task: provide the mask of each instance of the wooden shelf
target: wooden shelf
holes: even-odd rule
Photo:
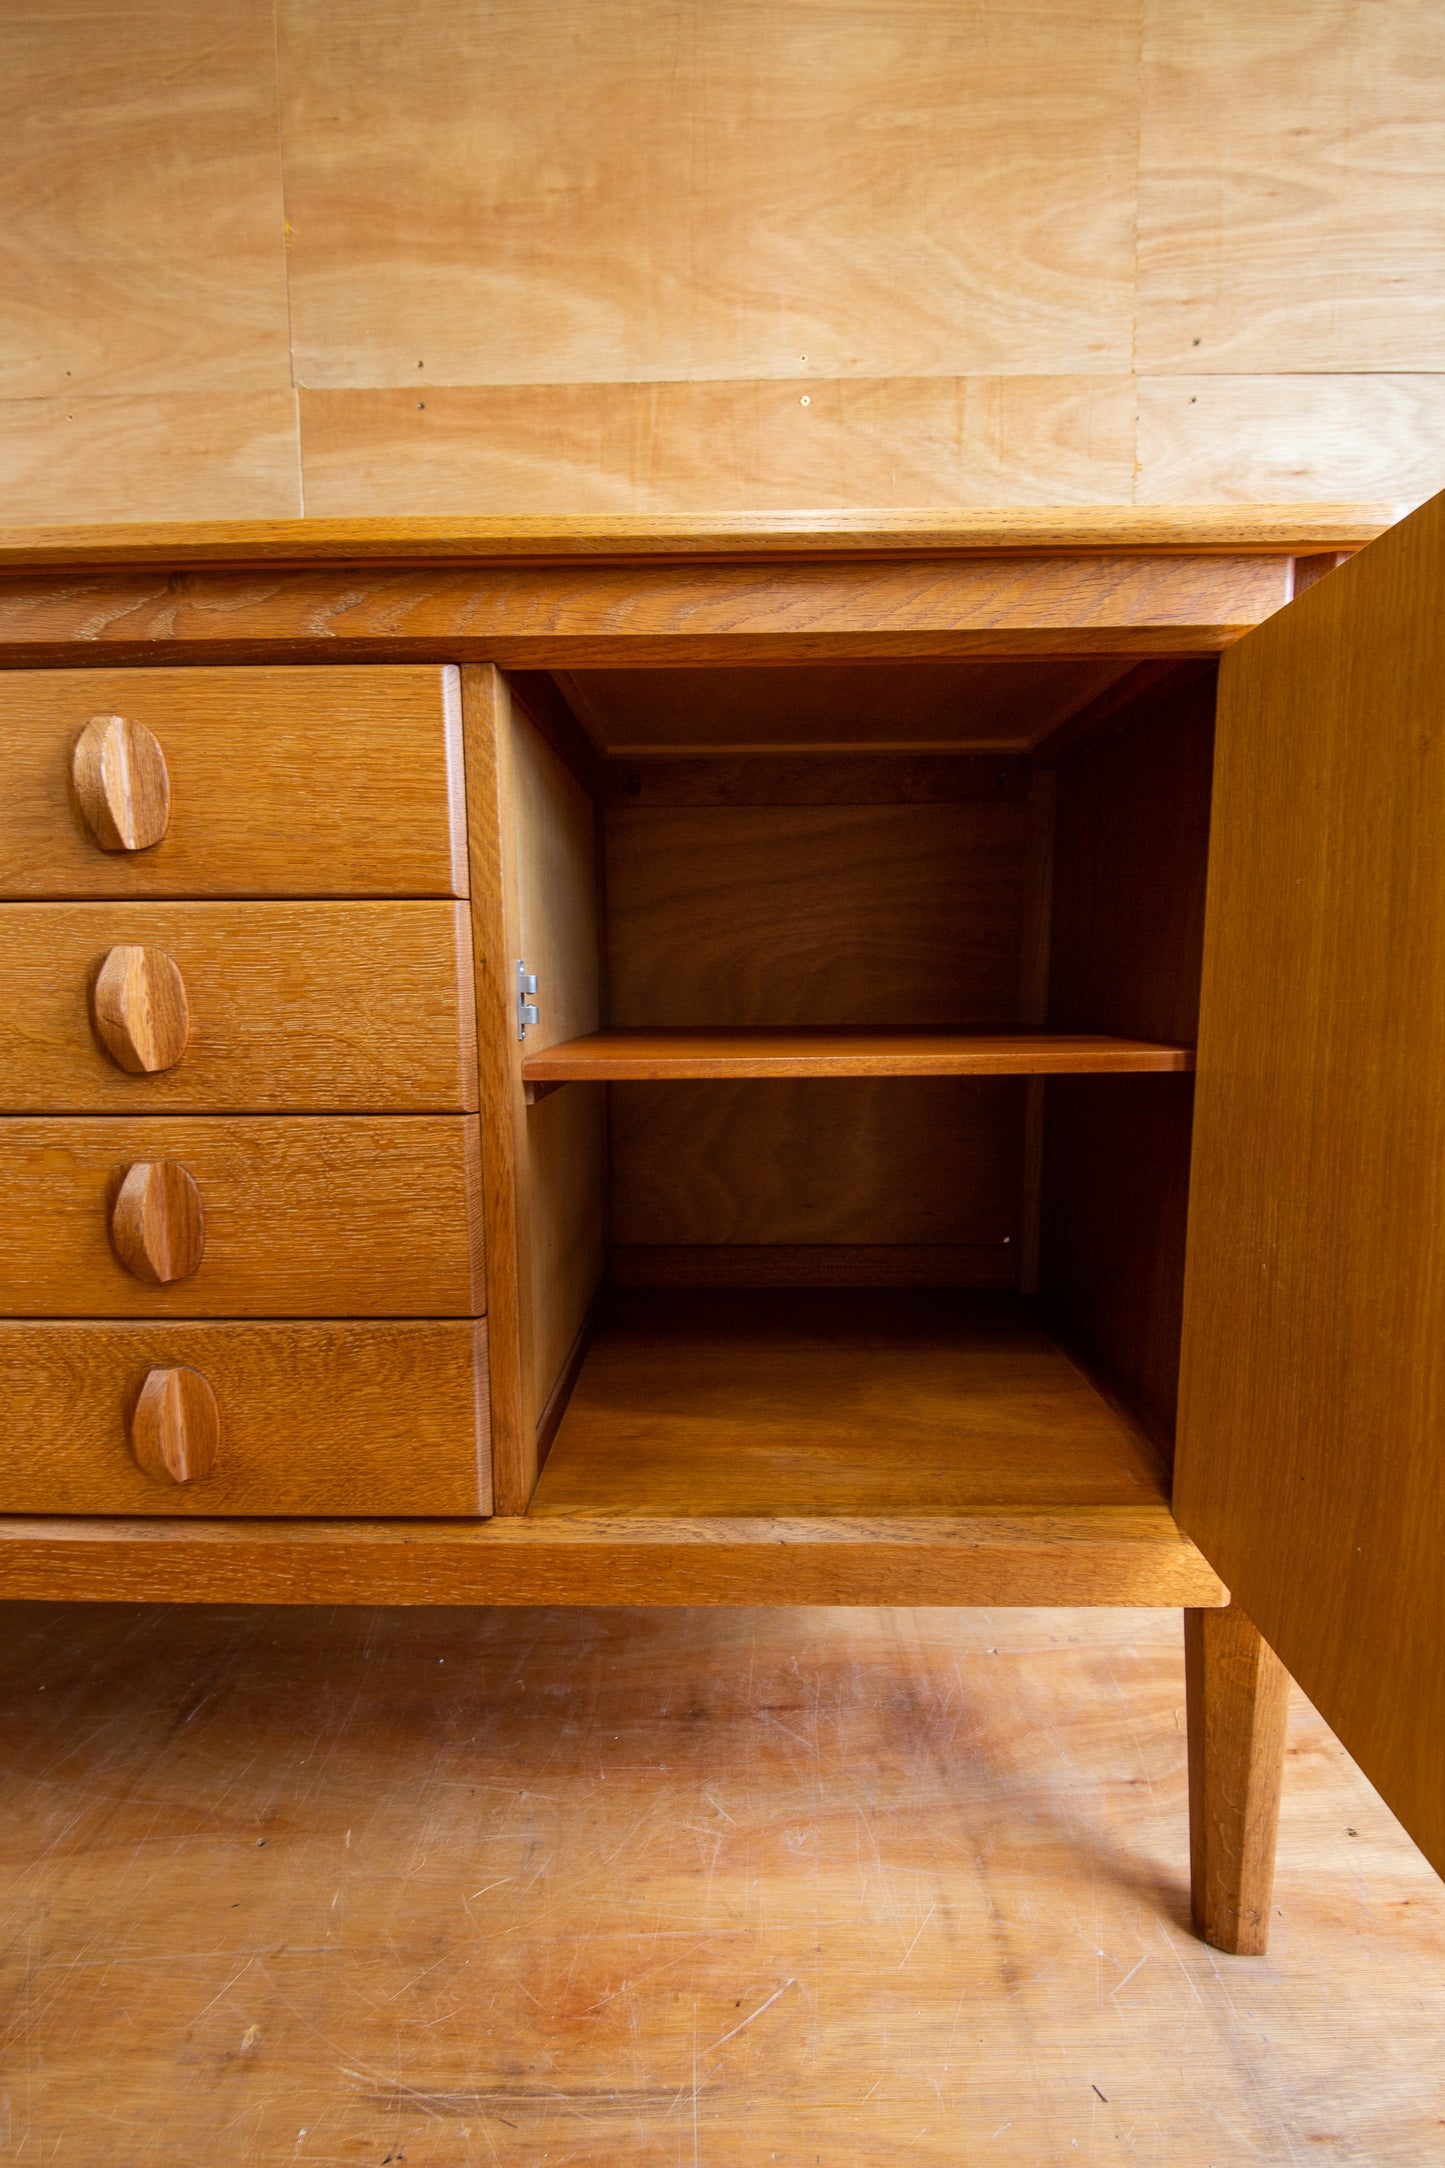
[[[1028,1032],[904,1032],[779,1029],[603,1030],[524,1055],[522,1073],[526,1083],[727,1078],[1093,1074],[1178,1072],[1194,1068],[1191,1048],[1109,1036]]]
[[[1167,1483],[1152,1448],[1034,1323],[1029,1306],[1014,1294],[868,1289],[733,1291],[614,1291],[599,1324],[534,1497],[530,1516],[592,1519],[921,1515],[1091,1508],[1161,1508]]]

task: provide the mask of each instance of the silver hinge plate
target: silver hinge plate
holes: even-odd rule
[[[538,983],[536,974],[528,972],[523,960],[518,960],[516,967],[518,1018],[518,1040],[524,1040],[528,1026],[538,1024],[540,1020],[539,1007],[533,998],[538,992]]]

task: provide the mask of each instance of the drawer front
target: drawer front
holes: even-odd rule
[[[0,674],[0,897],[77,897],[463,895],[467,892],[459,698],[456,671],[446,667],[349,667],[26,671]],[[109,746],[105,774],[73,773],[77,743],[93,718],[113,715],[142,735],[140,752]],[[146,794],[138,829],[114,825],[117,796],[131,809]],[[148,837],[163,818],[161,839],[126,849],[124,835]]]
[[[0,1113],[141,1111],[442,1112],[475,1110],[477,1095],[469,929],[465,905],[421,901],[388,903],[0,904]],[[128,1069],[101,1043],[94,1015],[99,979],[111,980],[117,951],[161,959],[154,986],[184,989],[181,1027],[172,1006],[152,1033],[147,1058],[171,1063],[147,1073]],[[148,995],[131,984],[133,1038],[141,1043]]]
[[[30,1317],[470,1317],[484,1310],[478,1124],[472,1116],[281,1117],[159,1116],[0,1119],[0,1224],[6,1231],[0,1314]]]
[[[0,1403],[9,1413],[0,1431],[0,1512],[191,1516],[467,1516],[490,1512],[485,1325],[465,1322],[166,1324],[0,1323]],[[155,1440],[156,1381],[178,1369],[205,1381],[196,1392],[210,1410],[209,1471],[184,1482],[145,1471],[135,1455]]]

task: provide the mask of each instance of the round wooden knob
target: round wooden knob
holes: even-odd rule
[[[163,749],[154,734],[142,724],[117,715],[102,715],[91,718],[74,748],[71,773],[77,801],[95,842],[104,850],[132,852],[154,847],[167,833],[170,805],[170,781]]]
[[[218,1459],[220,1440],[220,1415],[214,1392],[204,1374],[188,1366],[153,1367],[146,1376],[131,1421],[131,1446],[138,1463],[148,1476],[180,1484],[201,1480],[213,1472]]]
[[[113,948],[105,957],[93,989],[92,1006],[95,1032],[117,1065],[131,1074],[162,1072],[180,1062],[189,1039],[189,1011],[182,974],[172,958],[160,949],[129,945]]]
[[[110,1230],[115,1252],[128,1271],[147,1284],[165,1285],[194,1275],[203,1260],[205,1244],[204,1214],[199,1187],[185,1167],[174,1161],[133,1163],[127,1171],[112,1208]]]

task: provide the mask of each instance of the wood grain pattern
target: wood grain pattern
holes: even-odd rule
[[[192,2168],[232,2168],[238,2126],[259,2162],[315,2154],[444,2168],[473,2155],[538,2168],[575,2156],[659,2168],[693,2146],[704,2163],[900,2162],[955,2168],[977,2133],[996,2168],[1128,2153],[1181,2168],[1329,2155],[1418,2168],[1436,2147],[1444,1891],[1301,1696],[1292,1713],[1274,1964],[1220,1959],[1187,1926],[1183,1679],[1177,1614],[713,1614],[194,1611],[22,1606],[9,1612],[1,1675],[10,1809],[3,1862],[14,1911],[0,1994],[27,2022],[12,2046],[12,2147],[98,2168],[133,2168],[136,2138]]]
[[[1199,664],[1189,676],[1163,678],[1105,723],[1098,737],[1063,752],[1058,779],[1048,1015],[1055,1028],[1135,1031],[1188,1044],[1196,1038],[1209,828],[1215,693],[1211,665]],[[1125,1080],[1055,1080],[1045,1085],[1040,1285],[1049,1319],[1127,1401],[1167,1453],[1173,1439],[1183,1298],[1193,1085],[1183,1076],[1133,1092]]]
[[[1135,710],[1165,689],[1176,690],[1182,682],[1211,668],[1210,660],[1160,658],[1131,664],[1104,692],[1063,718],[1032,750],[1032,766],[1045,772],[1055,769],[1090,739],[1104,736],[1128,725]],[[1300,591],[1301,567],[1319,560],[1293,558],[1289,597]]]
[[[115,1256],[128,1273],[150,1286],[162,1286],[190,1278],[199,1269],[205,1253],[205,1213],[201,1193],[192,1173],[177,1160],[136,1161],[126,1168],[110,1210],[108,1231]],[[28,1265],[34,1258],[33,1219],[27,1224],[24,1238]],[[12,1151],[17,1138],[8,1122],[0,1134]]]
[[[1327,9],[1257,10],[1237,0],[1190,15],[1150,0],[1143,10],[1143,86],[1139,192],[1138,365],[1141,371],[1318,372],[1438,371],[1445,367],[1445,253],[1433,209],[1445,180],[1445,68],[1430,0],[1347,1]]]
[[[852,750],[837,754],[817,753],[660,757],[634,763],[611,759],[599,766],[598,794],[604,805],[730,805],[955,803],[1029,796],[1034,777],[1024,757],[947,752],[907,753]],[[557,681],[571,692],[596,681],[596,673],[557,673]],[[788,670],[788,677],[810,680],[815,674],[804,665]],[[865,665],[836,675],[869,677],[874,673]],[[901,665],[897,676],[918,680],[919,669]],[[715,673],[685,673],[689,676],[715,683]],[[735,671],[731,676],[777,675]],[[667,679],[684,673],[651,673]]]
[[[0,760],[7,786],[0,804],[0,895],[26,896],[466,895],[464,797],[456,672],[446,668],[389,668],[17,671],[0,674]],[[102,856],[69,800],[66,771],[75,734],[99,706],[122,711],[128,732],[154,738],[173,780],[177,811],[164,836],[132,860],[108,844]]]
[[[524,1079],[562,1081],[712,1078],[976,1076],[1062,1074],[1149,1073],[1186,1070],[1193,1065],[1191,1049],[1097,1034],[993,1032],[850,1032],[827,1029],[709,1029],[665,1030],[651,1027],[596,1032],[523,1056]]]
[[[1182,498],[1240,502],[1296,494],[1390,495],[1399,515],[1437,490],[1445,473],[1445,373],[1356,375],[1163,376],[1140,381],[1137,495],[1144,502],[1169,503]]]
[[[578,1339],[603,1269],[605,1129],[601,1094],[582,1092],[542,1112],[522,1079],[516,963],[522,958],[538,980],[539,1023],[528,1027],[534,1039],[574,1021],[596,1021],[600,996],[595,815],[591,798],[554,744],[560,699],[549,693],[549,728],[545,736],[494,669],[464,672],[478,986],[487,1215],[493,1317],[493,1390],[497,1511],[524,1511],[535,1481],[539,1452],[550,1439],[563,1378],[575,1361]],[[582,741],[574,721],[566,714],[566,736]]]
[[[844,776],[870,748],[924,754],[949,751],[1022,753],[1128,672],[1127,661],[1000,662],[795,667],[789,670],[617,670],[569,672],[562,679],[566,697],[608,759],[639,761],[637,797],[657,804],[656,764],[670,754],[685,754],[688,769],[714,775],[719,756],[810,754],[793,768]],[[818,760],[830,752],[847,752],[843,763]],[[704,751],[714,757],[704,766],[696,757]],[[672,781],[681,762],[670,763]]]
[[[468,802],[468,835],[488,1293],[492,1462],[495,1508],[500,1516],[524,1512],[537,1476],[537,1443],[531,1298],[532,1276],[526,1113],[520,1069],[515,965],[521,951],[512,809],[512,702],[506,678],[492,667],[461,671]]]
[[[551,1045],[597,1029],[600,1013],[601,938],[598,888],[596,814],[591,796],[531,722],[530,716],[514,702],[511,720],[511,808],[520,954],[539,981],[540,1022],[529,1027],[520,1051],[524,1073],[529,1058]]]
[[[611,1025],[623,1028],[786,1028],[808,1026],[896,1032],[998,1027],[1018,1015],[1029,835],[1027,804],[1004,799],[992,804],[827,807],[609,807],[606,818],[607,967]]]
[[[21,1514],[391,1516],[487,1512],[486,1327],[482,1322],[52,1323],[0,1322],[0,1378],[6,1404],[26,1412],[0,1436],[0,1499],[6,1512]],[[134,1410],[148,1376],[179,1367],[202,1372],[215,1396],[224,1446],[205,1479],[161,1485],[136,1464],[130,1440]]]
[[[623,1288],[968,1288],[1012,1288],[1015,1284],[1015,1253],[1008,1235],[992,1242],[847,1241],[796,1243],[775,1239],[786,1201],[765,1191],[762,1198],[743,1198],[744,1209],[772,1206],[777,1216],[762,1227],[766,1240],[746,1244],[705,1239],[674,1243],[615,1243],[610,1254],[608,1285]],[[862,1213],[853,1197],[839,1196],[841,1211]],[[942,1151],[952,1142],[946,1134],[933,1140]],[[888,1232],[874,1225],[866,1233]]]
[[[183,1060],[190,1040],[190,1011],[183,973],[166,950],[151,945],[122,944],[107,950],[91,985],[91,1017],[96,1038],[116,1065],[129,1075],[149,1077],[172,1069]]]
[[[583,1085],[526,1108],[531,1236],[535,1421],[540,1422],[604,1277],[607,1250],[607,1123],[605,1094],[600,1087]]]
[[[380,504],[411,515],[551,513],[570,520],[581,514],[699,513],[711,521],[724,509],[986,507],[1127,501],[1132,495],[1136,402],[1134,382],[1125,374],[821,376],[800,372],[804,381],[733,380],[583,383],[429,384],[416,371],[401,389],[303,389],[298,400],[306,508],[329,518],[369,514]]]
[[[476,1082],[466,907],[443,903],[13,903],[0,906],[0,1103],[7,1112],[208,1111],[453,1111],[475,1106]],[[99,960],[126,942],[171,954],[184,977],[190,1005],[190,1042],[179,1065],[160,1074],[127,1076],[95,1042],[88,1013],[89,982]]]
[[[563,1413],[573,1390],[589,1345],[595,1311],[601,1300],[601,1291],[583,1321],[554,1379],[550,1391],[537,1416],[535,1432],[539,1468],[544,1465]]]
[[[1353,552],[1323,552],[1297,556],[1294,560],[1294,574],[1292,599],[1296,599],[1320,580],[1349,560]]]
[[[992,1024],[1019,1016],[1031,824],[1028,802],[996,793],[991,799],[907,805],[610,806],[606,812],[609,1000],[612,1020],[623,1027],[768,1028],[851,1025],[888,1031],[896,1054],[900,1029]],[[611,1212],[616,1239],[645,1246],[986,1243],[996,1250],[1015,1235],[1019,1091],[1006,1080],[960,1084],[868,1080],[876,1045],[855,1037],[852,1079],[787,1081],[801,1043],[793,1030],[794,1058],[778,1064],[784,1075],[729,1083],[726,1060],[707,1084],[634,1085],[611,1093]]]
[[[164,751],[154,734],[145,725],[120,715],[92,717],[76,741],[71,760],[71,781],[78,805],[94,842],[103,850],[131,852],[150,849],[163,839],[169,821],[170,779]]]
[[[1132,1033],[1188,1045],[1197,1038],[1215,722],[1215,680],[1212,666],[1202,664],[1182,683],[1171,677],[1119,714],[1093,743],[1074,747],[1058,770],[1048,1012],[1051,1030]]]
[[[1134,496],[1168,507],[1183,500],[1246,504],[1290,498],[1384,501],[1395,518],[1439,482],[1445,368],[1430,374],[1356,375],[1335,379],[1275,373],[1181,377],[933,380],[811,384],[802,407],[797,387],[769,384],[546,386],[430,390],[301,392],[300,427],[306,505],[338,519],[359,518],[379,504],[416,517],[548,508],[561,520],[581,512],[717,516],[717,509],[903,507],[1009,507]]]
[[[77,640],[88,659],[233,663],[264,660],[489,662],[521,669],[826,661],[950,660],[974,655],[1075,656],[1216,653],[1290,599],[1290,557],[1278,553],[1089,552],[1082,557],[968,554],[812,562],[493,565],[484,576],[457,568],[277,569],[257,577],[224,570],[195,569],[178,592],[175,581],[141,570],[22,574],[0,586],[0,660],[17,666],[75,664]]]
[[[1445,745],[1437,726],[1445,662],[1445,497],[1317,585],[1240,650],[1221,676],[1182,1369],[1177,1511],[1228,1580],[1239,1602],[1436,1865],[1445,1868],[1445,1664],[1441,1661],[1438,1563],[1445,1533],[1437,1425],[1445,1334],[1436,1261],[1445,1168],[1445,1032],[1437,991],[1445,975]]]
[[[529,1053],[598,1024],[601,999],[601,947],[597,820],[594,800],[516,704],[510,715],[510,855],[516,887],[518,954],[538,977],[540,1022],[528,1028],[525,1043],[512,1038],[524,1080]],[[590,1092],[524,1110],[531,1272],[532,1421],[540,1422],[595,1297],[605,1265],[605,1112],[602,1092]]]
[[[1287,1672],[1235,1603],[1223,1610],[1185,1610],[1190,1786],[1191,1875],[1194,1925],[1206,1942],[1233,1954],[1262,1955],[1268,1948],[1290,1682]]]
[[[187,1365],[153,1368],[146,1374],[130,1418],[129,1437],[137,1465],[155,1481],[180,1485],[203,1481],[214,1474],[222,1446],[221,1422],[215,1394],[203,1373]]]
[[[611,1234],[618,1244],[690,1251],[697,1269],[707,1269],[705,1252],[780,1245],[838,1273],[850,1271],[848,1253],[888,1246],[981,1245],[992,1259],[991,1278],[1008,1273],[1017,1229],[1016,1167],[1020,1155],[1024,1086],[1005,1077],[957,1079],[764,1079],[632,1085],[609,1092]]]
[[[5,471],[7,512],[14,521],[171,522],[199,518],[289,520],[302,512],[296,394],[288,388],[232,393],[187,392],[0,399],[0,461]]]
[[[290,386],[281,181],[276,143],[274,30],[266,0],[236,0],[217,16],[183,5],[137,5],[98,11],[64,0],[52,9],[8,12],[0,32],[10,215],[0,242],[0,391],[13,398],[84,392],[220,394]]]
[[[472,1316],[486,1308],[479,1195],[481,1178],[476,1118],[463,1116],[233,1117],[168,1115],[0,1119],[0,1222],[11,1230],[0,1314],[35,1317]],[[119,1227],[140,1159],[161,1154],[193,1185],[204,1220],[204,1241],[178,1257],[176,1241],[159,1241],[152,1207],[147,1213],[142,1258],[169,1255],[167,1270],[135,1273]]]
[[[827,1517],[1152,1505],[1162,1499],[1160,1471],[1147,1445],[1095,1392],[1010,1296],[833,1290],[734,1294],[651,1291],[615,1295],[604,1313],[531,1504],[531,1515],[596,1519],[791,1516],[802,1506]]]
[[[240,565],[485,563],[513,558],[606,559],[898,555],[992,551],[1294,555],[1298,551],[1354,548],[1378,536],[1398,515],[1393,498],[1374,503],[1116,504],[1030,508],[885,508],[634,515],[596,514],[320,517],[57,523],[0,526],[0,566],[7,570],[158,565],[187,567]]]
[[[131,1518],[0,1518],[0,1589],[8,1599],[203,1603],[501,1605],[1056,1605],[1223,1605],[1228,1592],[1162,1503],[1013,1512],[897,1514],[860,1518],[597,1519],[499,1514],[491,1520],[224,1521],[189,1517],[182,1528]]]
[[[542,671],[511,671],[508,679],[513,705],[524,712],[530,724],[591,799],[600,798],[604,784],[604,767],[564,692],[558,675]],[[1296,559],[1296,581],[1299,563]]]
[[[1172,1453],[1176,1414],[1188,1212],[1194,1083],[1192,1078],[1158,1079],[1142,1089],[1130,1079],[1057,1079],[1045,1084],[1039,1292],[1045,1317],[1067,1346],[1120,1396],[1166,1458]]]
[[[463,0],[435,0],[379,72],[376,53],[392,24],[380,0],[311,0],[282,12],[289,260],[298,380],[312,386],[483,384],[783,378],[805,395],[818,378],[1128,370],[1133,266],[1132,201],[1138,26],[1132,7],[1061,0],[999,22],[984,41],[942,0],[911,0],[904,12],[840,0],[721,0],[700,15],[628,0],[578,0],[509,18],[506,37],[482,39]],[[1040,126],[1037,74],[1051,81],[1047,126]],[[486,138],[476,128],[481,110],[508,118]]]

